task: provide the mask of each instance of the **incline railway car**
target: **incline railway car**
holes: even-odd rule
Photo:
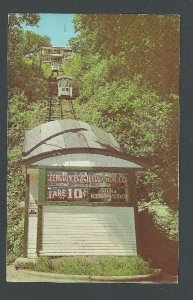
[[[65,75],[57,77],[58,87],[58,97],[60,98],[71,99],[72,97],[72,78],[67,76],[63,76]]]
[[[52,71],[59,71],[60,65],[58,61],[57,60],[53,60],[51,63],[51,67]]]

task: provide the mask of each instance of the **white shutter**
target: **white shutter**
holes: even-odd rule
[[[43,206],[42,239],[42,248],[39,255],[51,256],[78,255],[137,255],[136,246],[135,226],[134,215],[134,209],[130,207],[111,207],[71,206]]]

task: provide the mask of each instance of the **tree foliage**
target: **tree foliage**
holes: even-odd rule
[[[20,163],[22,155],[22,151],[25,131],[45,121],[45,100],[47,95],[46,82],[44,74],[42,69],[40,69],[38,56],[39,54],[39,46],[44,42],[48,43],[49,39],[28,32],[24,32],[22,28],[22,22],[31,25],[36,25],[39,19],[39,15],[35,14],[9,14],[9,93],[8,112],[8,197],[7,202],[8,210],[7,246],[8,254],[12,254],[13,258],[21,254],[23,243],[24,215],[25,181]]]
[[[76,110],[79,118],[104,128],[111,132],[125,151],[131,155],[142,158],[149,167],[147,171],[138,176],[138,190],[141,208],[148,210],[154,217],[156,225],[168,234],[169,238],[177,238],[177,220],[175,211],[178,206],[178,113],[179,105],[178,101],[179,61],[179,16],[143,15],[109,15],[91,14],[89,15],[76,15],[74,22],[76,31],[80,34],[71,40],[71,45],[76,55],[64,65],[65,72],[75,78],[78,91],[78,97],[76,103]],[[163,215],[158,215],[159,208]],[[155,201],[160,204],[155,207]],[[166,223],[164,213],[168,221]],[[167,225],[171,222],[171,226]]]
[[[11,13],[8,17],[8,27],[9,31],[8,32],[9,36],[8,41],[9,58],[9,63],[12,64],[16,63],[17,61],[21,56],[20,49],[22,45],[22,32],[23,34],[22,25],[24,24],[28,25],[35,26],[37,25],[40,18],[41,17],[37,14],[24,14]]]
[[[137,74],[141,74],[143,79],[144,84],[154,88],[162,95],[173,93],[178,93],[179,79],[179,17],[176,15],[121,15],[122,14],[112,15],[89,14],[91,15],[77,15],[75,19],[75,28],[77,32],[81,32],[79,36],[72,39],[71,43],[74,51],[79,52],[83,57],[91,55],[98,55],[102,58],[108,58],[112,55],[118,59],[119,63],[116,68],[117,78],[122,74],[122,76],[132,77]]]
[[[36,25],[39,20],[39,15],[35,14],[9,14],[9,35],[8,44],[9,50],[8,54],[9,72],[9,89],[13,89],[16,88],[25,91],[29,101],[33,101],[45,97],[48,89],[44,73],[41,67],[40,58],[40,50],[42,46],[50,46],[50,39],[46,36],[41,36],[32,32],[28,31],[24,31],[22,28],[22,23],[25,23],[27,25]]]
[[[123,149],[129,154],[142,159],[147,166],[146,171],[137,177],[139,205],[141,210],[145,210],[153,216],[156,226],[171,239],[177,239],[178,233],[177,221],[178,193],[178,105],[179,41],[179,17],[170,15],[114,15],[89,14],[75,16],[75,28],[79,35],[71,39],[71,45],[75,54],[72,58],[65,62],[62,67],[65,74],[72,76],[74,80],[75,108],[77,114],[80,119],[103,128],[112,133]],[[21,251],[23,232],[23,220],[24,180],[19,162],[21,158],[24,131],[42,123],[45,121],[47,91],[48,91],[46,78],[51,70],[47,67],[40,64],[39,55],[40,46],[50,46],[49,38],[40,36],[31,32],[27,32],[22,29],[22,24],[37,25],[39,20],[39,14],[9,14],[9,84],[8,137],[8,157],[9,161],[8,178],[8,251],[16,253]]]
[[[21,252],[22,248],[23,234],[23,222],[24,218],[23,214],[24,210],[25,188],[25,181],[20,162],[21,161],[25,130],[28,130],[40,124],[44,120],[45,116],[45,106],[43,102],[35,103],[29,103],[25,93],[18,90],[12,90],[9,96],[8,117],[8,187],[8,198],[7,202],[8,208],[8,252],[13,252],[17,254]]]

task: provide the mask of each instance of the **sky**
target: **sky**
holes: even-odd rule
[[[22,27],[26,30],[32,31],[38,34],[42,35],[46,35],[50,37],[52,46],[67,46],[69,38],[70,38],[76,35],[73,28],[73,14],[57,14],[53,13],[46,14],[48,13],[42,13],[44,14],[40,14],[40,20],[38,24],[38,28],[37,26],[24,26]]]

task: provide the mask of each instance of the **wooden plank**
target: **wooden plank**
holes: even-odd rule
[[[55,231],[57,234],[58,230],[59,229],[60,229],[64,232],[75,232],[75,234],[78,230],[78,236],[82,231],[82,233],[97,232],[111,232],[109,231],[118,232],[123,232],[124,234],[123,230],[125,229],[125,226],[118,228],[114,227],[116,226],[109,227],[111,226],[100,226],[92,227],[88,228],[88,224],[87,226],[80,226],[80,225],[69,227],[71,226],[66,226],[66,228],[64,224],[64,226],[53,228],[44,226],[44,232],[50,233],[50,232],[54,233]],[[126,235],[126,232],[133,231],[131,228],[125,232]]]
[[[75,242],[79,242],[79,241],[83,243],[100,243],[98,242],[115,243],[120,244],[120,239],[112,237],[108,237],[108,240],[106,236],[101,237],[99,236],[94,239],[90,239],[85,236],[80,238],[77,236],[75,236],[71,238],[70,236],[65,238],[65,239],[59,236],[59,238],[58,239],[54,239],[48,238],[50,239],[45,238],[43,239],[43,243],[55,243],[53,244],[60,243],[65,243],[67,244]],[[122,239],[122,244],[126,244],[127,243],[129,244],[133,242],[134,244],[135,242],[135,237],[133,236],[132,238],[126,239]],[[33,243],[33,242],[34,241],[30,242]]]
[[[133,223],[133,221],[127,222],[123,220],[120,220],[120,222],[116,221],[112,222],[105,222],[105,220],[101,221],[93,221],[92,218],[88,218],[88,219],[83,221],[80,219],[74,222],[71,221],[73,220],[67,221],[69,220],[57,220],[57,223],[56,221],[52,219],[48,221],[45,221],[45,217],[43,221],[44,222],[44,226],[48,228],[51,227],[52,227],[53,222],[55,224],[55,228],[58,227],[63,227],[68,228],[66,227],[72,228],[73,226],[76,227],[81,225],[81,227],[83,227],[87,226],[88,229],[88,225],[90,222],[90,226],[94,228],[97,226],[98,227],[115,227],[120,228],[128,225],[132,225]],[[34,228],[36,227],[31,227]]]
[[[85,255],[89,256],[89,255],[93,256],[92,255],[98,256],[99,255],[109,256],[107,255],[114,256],[134,256],[136,255],[135,251],[102,251],[96,250],[98,251],[82,251],[84,252],[77,251],[71,252],[73,251],[49,251],[51,252],[45,251],[47,252],[42,251],[41,250],[40,255],[49,256],[72,256]]]
[[[106,231],[104,232],[109,231],[113,229],[115,231],[121,231],[125,229],[125,226],[120,226],[114,227],[117,225],[107,225],[103,224],[94,226],[87,227],[89,226],[85,224],[80,226],[80,224],[72,224],[72,226],[63,224],[61,225],[56,225],[54,229],[51,225],[47,226],[44,224],[44,226],[45,230],[50,231],[56,231],[56,233],[58,229],[65,230],[65,233],[67,230],[72,231],[77,230],[77,229],[79,225],[80,230],[78,231],[80,232],[84,230],[85,232],[85,230],[89,232],[92,231]],[[124,225],[128,225],[130,224],[126,224]]]
[[[86,237],[89,235],[95,235],[100,237],[101,235],[101,238],[105,237],[107,238],[111,236],[113,237],[113,236],[119,239],[122,238],[128,238],[128,236],[131,237],[135,237],[135,236],[132,231],[125,231],[127,232],[123,233],[124,228],[122,231],[115,231],[115,230],[110,234],[106,231],[96,231],[98,230],[92,231],[88,231],[82,232],[79,234],[78,235],[78,230],[77,228],[75,234],[74,231],[68,232],[68,234],[65,234],[67,233],[63,231],[62,233],[59,232],[59,228],[57,231],[52,231],[51,233],[47,231],[44,231],[43,234],[44,239],[46,236],[50,237],[54,235],[56,235],[60,237],[58,238],[62,238],[62,236],[65,236],[70,238],[74,236],[75,237]],[[133,235],[130,235],[131,234]]]
[[[53,244],[51,245],[60,244],[67,245],[80,244],[78,245],[85,244],[98,244],[115,245],[123,245],[127,244],[129,245],[135,243],[135,239],[120,240],[116,239],[107,239],[109,238],[101,239],[100,238],[91,240],[86,240],[86,237],[82,239],[75,239],[71,240],[70,238],[65,240],[61,239],[55,240],[54,241],[48,240],[44,240],[43,239],[42,244]]]
[[[79,222],[77,221],[80,220],[83,222],[85,221],[85,222],[90,219],[94,222],[100,221],[104,222],[104,219],[110,222],[119,222],[119,219],[126,216],[130,218],[128,219],[125,219],[125,222],[133,222],[131,221],[135,218],[132,216],[130,217],[130,214],[119,214],[115,215],[113,214],[110,216],[106,214],[100,214],[100,212],[95,214],[90,213],[89,211],[87,212],[82,212],[84,213],[80,215],[75,212],[74,214],[67,215],[65,212],[63,215],[62,211],[52,216],[49,215],[45,213],[44,216],[45,222],[49,222],[49,220],[58,221],[59,221],[59,217],[61,213],[63,217],[63,219],[60,219],[60,223],[63,220],[64,223],[67,219],[68,220],[72,222],[73,218],[75,222]],[[62,208],[68,208],[68,206],[64,207]],[[76,218],[74,218],[75,214],[76,216]],[[77,218],[78,220],[75,219]],[[116,215],[116,219],[115,217]]]
[[[118,250],[122,249],[127,250],[132,249],[136,249],[136,245],[135,243],[125,244],[120,245],[115,243],[113,244],[104,244],[100,243],[86,244],[82,245],[83,243],[78,244],[74,244],[62,243],[53,244],[49,243],[51,244],[42,244],[42,249],[40,250],[46,251],[49,249],[53,250],[63,249],[64,251],[68,250],[70,251],[74,249],[80,250],[82,249],[87,250],[92,248],[93,249],[111,249]],[[32,247],[28,249],[36,249]]]
[[[111,247],[107,248],[103,247],[93,248],[95,247],[80,248],[76,247],[72,248],[61,248],[63,247],[55,249],[51,248],[46,248],[46,250],[42,249],[42,250],[44,253],[49,252],[61,253],[66,252],[81,252],[79,253],[86,252],[92,252],[97,253],[98,251],[99,255],[101,252],[113,252],[117,253],[126,252],[132,252],[134,256],[136,250],[137,249],[133,247],[133,248],[114,248]]]
[[[67,231],[67,230],[72,231],[75,229],[77,229],[79,225],[80,232],[81,230],[82,229],[86,230],[85,229],[89,231],[96,230],[106,230],[107,232],[108,228],[110,230],[114,229],[115,230],[121,230],[125,228],[125,226],[132,226],[132,225],[131,223],[126,223],[121,226],[116,226],[116,224],[109,225],[101,224],[94,226],[87,227],[89,226],[85,224],[83,226],[80,222],[79,224],[71,224],[73,225],[67,224],[57,224],[54,229],[49,223],[49,226],[46,226],[46,224],[43,225],[45,229],[49,230],[48,231],[53,229],[53,230],[57,231],[58,228]],[[131,227],[130,230],[133,230],[133,228]],[[89,225],[89,222],[88,223]]]
[[[47,221],[46,222],[44,217],[44,225],[47,227],[52,226],[53,222],[57,228],[57,226],[67,226],[69,226],[68,227],[81,225],[82,226],[86,226],[88,227],[89,222],[91,222],[90,225],[91,227],[100,226],[106,226],[104,227],[113,226],[122,227],[128,224],[129,225],[131,225],[133,223],[132,221],[128,222],[125,220],[120,220],[120,223],[118,220],[113,222],[105,222],[105,220],[101,221],[99,220],[98,222],[96,221],[93,222],[92,218],[88,218],[88,219],[83,221],[80,219],[73,222],[73,220],[67,221],[69,220],[61,220],[60,222],[59,218],[56,223],[53,219]]]
[[[42,245],[50,244],[55,245],[57,244],[70,245],[74,243],[78,244],[78,241],[80,245],[82,244],[86,245],[91,244],[99,245],[97,244],[115,245],[131,245],[135,244],[135,238],[124,241],[124,239],[121,240],[123,241],[117,240],[107,239],[100,239],[100,238],[93,240],[87,240],[86,237],[82,239],[70,239],[66,240],[60,239],[52,241],[50,240],[43,240]],[[34,245],[33,241],[31,244],[33,243]]]
[[[125,207],[105,207],[101,206],[95,207],[94,206],[88,207],[84,206],[72,207],[72,206],[64,208],[56,206],[52,206],[52,208],[49,207],[51,206],[45,206],[44,209],[44,213],[52,214],[57,213],[70,214],[79,213],[80,215],[87,212],[95,214],[99,213],[100,214],[108,214],[112,215],[114,213],[117,215],[121,214],[127,215],[130,210],[132,211],[134,209],[131,207],[129,207],[128,210],[129,211],[125,210]]]
[[[123,244],[121,245],[117,243],[110,244],[106,243],[97,243],[99,244],[94,243],[90,244],[91,243],[84,243],[84,246],[83,243],[75,244],[77,243],[71,244],[62,243],[50,244],[52,243],[46,244],[45,243],[41,245],[43,249],[52,249],[53,251],[53,247],[57,245],[57,250],[60,249],[66,250],[67,249],[71,250],[76,249],[84,249],[84,248],[88,249],[92,248],[93,249],[122,249],[126,250],[129,249],[133,249],[135,248],[135,244]],[[36,249],[32,247],[28,249]],[[55,250],[56,248],[56,247],[54,248]]]
[[[112,245],[126,245],[135,244],[135,240],[133,239],[131,239],[124,241],[121,242],[121,241],[117,239],[118,240],[110,240],[106,239],[102,240],[98,239],[92,240],[86,240],[86,236],[85,239],[79,240],[75,239],[73,240],[69,239],[68,241],[66,240],[57,240],[53,241],[47,240],[43,240],[42,245],[44,244],[44,245],[48,244],[46,245],[53,244],[51,245],[61,244],[66,245],[66,246],[75,244],[78,245],[82,245],[80,244],[87,245],[93,245],[93,244],[97,245],[101,244]]]
[[[41,255],[41,253],[43,253],[47,254],[49,256],[50,253],[55,253],[59,256],[63,256],[61,255],[64,254],[66,255],[67,253],[73,255],[71,254],[77,255],[81,254],[88,255],[102,255],[106,254],[111,255],[109,254],[115,255],[129,253],[133,255],[134,257],[136,254],[136,248],[134,249],[115,249],[105,249],[107,248],[101,249],[92,248],[88,249],[89,248],[81,249],[80,248],[74,249],[65,249],[61,248],[59,249],[52,249],[40,250],[42,251],[38,254]]]

